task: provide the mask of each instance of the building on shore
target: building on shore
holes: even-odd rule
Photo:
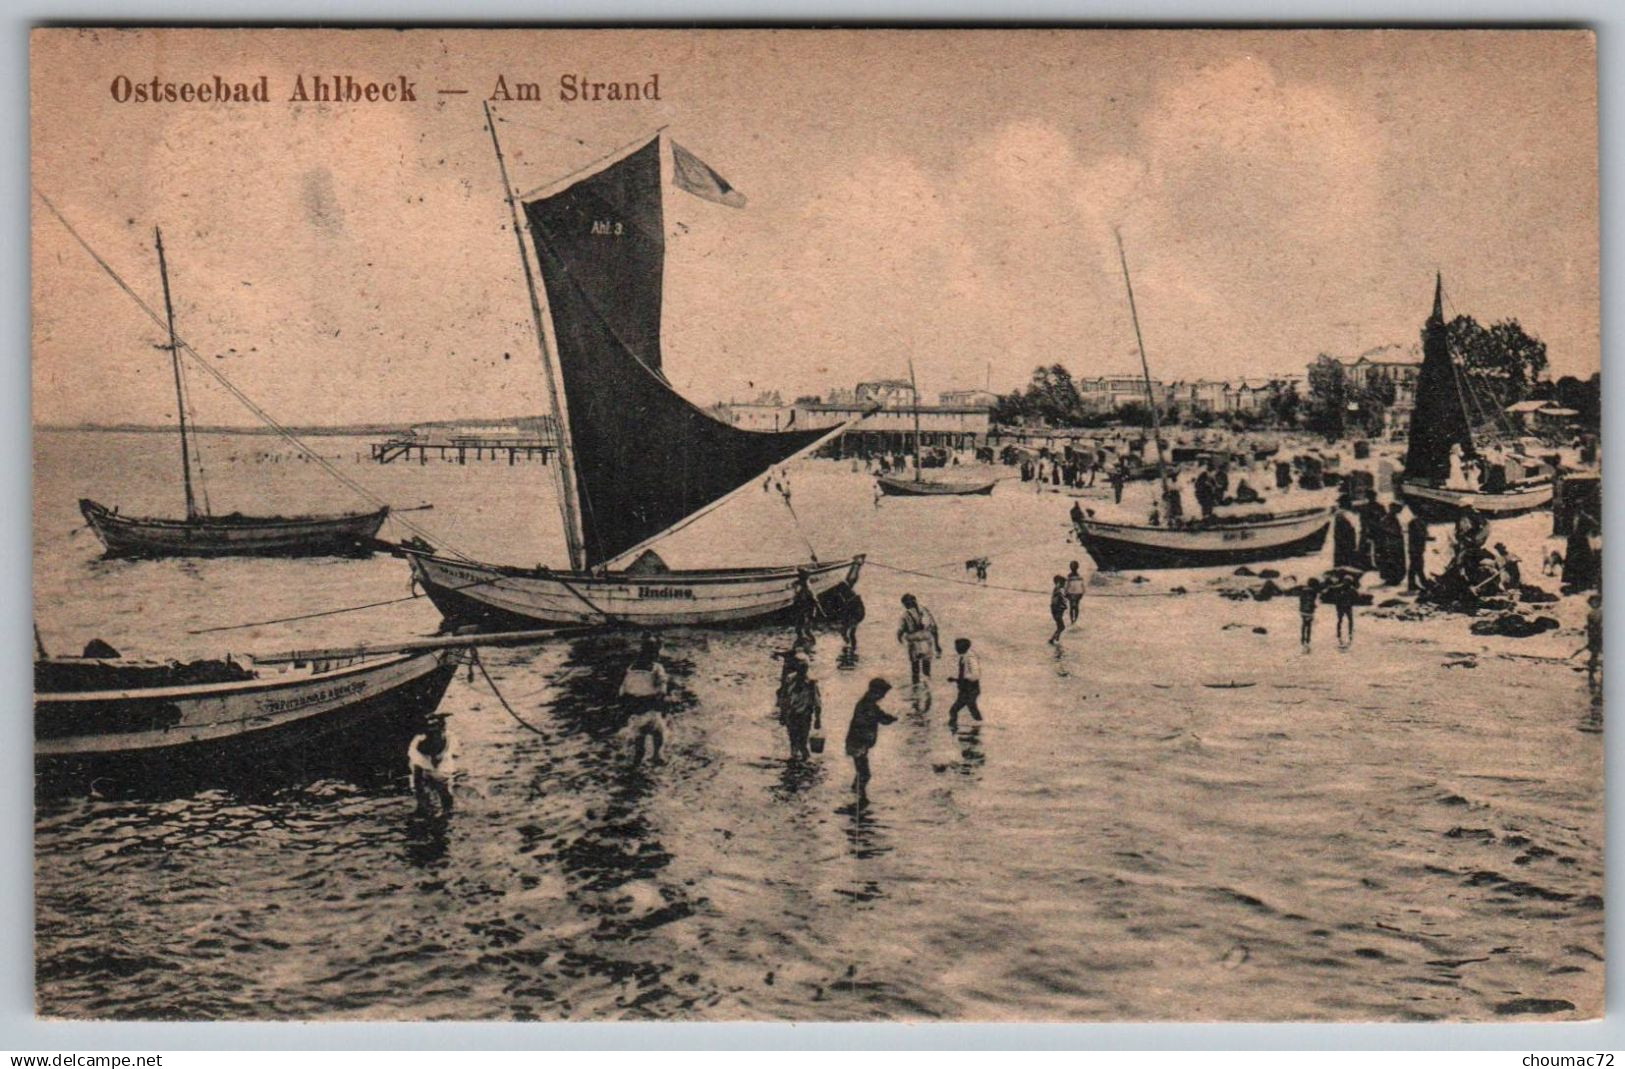
[[[841,455],[870,455],[911,451],[917,416],[912,386],[905,380],[877,380],[858,384],[854,389],[833,389],[824,397],[802,397],[786,404],[777,393],[766,393],[749,402],[725,402],[712,408],[714,417],[743,429],[783,431],[787,430],[832,428],[856,420],[833,449]],[[995,395],[985,390],[944,391],[939,403],[917,405],[918,423],[922,448],[971,449],[986,443]]]

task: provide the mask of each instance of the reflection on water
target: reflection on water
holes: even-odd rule
[[[871,503],[863,480],[818,463],[795,473],[798,511],[822,554],[868,549],[861,665],[842,665],[836,635],[820,636],[826,751],[793,764],[773,704],[786,632],[672,632],[664,656],[675,690],[666,762],[636,769],[617,691],[636,636],[588,636],[527,650],[488,650],[483,660],[523,727],[477,677],[458,676],[446,697],[463,776],[449,817],[416,818],[403,764],[378,778],[194,792],[172,799],[55,798],[37,807],[37,984],[45,1015],[178,1018],[1288,1018],[1576,1016],[1599,1006],[1602,942],[1601,715],[1580,671],[1478,653],[1473,671],[1443,668],[1455,651],[1479,649],[1460,622],[1361,619],[1358,646],[1299,653],[1295,604],[1228,602],[1204,593],[1200,574],[1094,582],[1084,622],[1052,649],[1046,598],[900,575],[878,563],[917,568],[999,546],[999,584],[1036,589],[1077,550],[1064,541],[1065,504],[1003,486],[988,500]],[[167,438],[41,435],[36,519],[41,632],[56,650],[101,636],[131,655],[187,656],[388,639],[431,632],[439,621],[425,602],[238,632],[189,632],[406,595],[401,561],[96,562],[86,540],[67,537],[80,494],[159,512],[174,495]],[[433,500],[432,523],[493,560],[558,560],[545,505],[546,470],[359,465],[355,474],[402,501]],[[947,730],[948,662],[929,693],[911,694],[894,618],[903,590],[918,593],[951,638],[969,636],[983,659],[985,721]],[[669,555],[674,564],[759,563],[806,553],[777,500],[742,496],[743,541],[702,520]],[[215,500],[310,512],[348,505],[284,466],[216,463]],[[892,680],[866,808],[857,811],[842,742],[851,708],[872,675]],[[1178,584],[1194,592],[1181,599],[1113,596]]]

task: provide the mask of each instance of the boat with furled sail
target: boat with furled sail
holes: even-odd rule
[[[1555,488],[1550,470],[1510,453],[1495,464],[1486,462],[1471,425],[1468,398],[1475,395],[1471,376],[1452,356],[1442,306],[1442,275],[1437,276],[1433,309],[1422,330],[1423,362],[1417,381],[1404,472],[1396,484],[1398,493],[1412,510],[1427,520],[1445,521],[1469,512],[1490,519],[1520,515],[1550,505]],[[1499,403],[1492,401],[1475,406],[1500,414]],[[1468,474],[1472,467],[1480,469],[1480,476]]]
[[[193,453],[187,421],[187,397],[161,231],[154,233],[163,287],[169,342],[162,347],[171,353],[176,393],[186,516],[178,519],[124,515],[93,500],[82,498],[78,504],[87,524],[102,542],[109,557],[122,558],[367,555],[372,552],[378,531],[390,513],[387,506],[370,511],[325,515],[283,516],[211,515],[206,496],[200,506],[193,485]]]
[[[908,479],[887,475],[877,476],[877,482],[882,494],[889,496],[932,497],[990,495],[996,483],[996,479],[964,481],[925,479],[922,474],[920,447],[921,438],[919,396],[911,359],[909,365],[914,424],[913,441],[913,477]]]
[[[1144,524],[1107,521],[1088,513],[1075,523],[1077,536],[1098,567],[1104,570],[1131,568],[1188,568],[1229,565],[1283,559],[1318,552],[1324,545],[1335,510],[1328,505],[1277,512],[1229,508],[1215,511],[1213,517],[1184,520],[1173,509],[1160,523]],[[1124,251],[1120,235],[1117,240],[1143,374],[1156,451],[1162,502],[1167,503],[1179,493],[1170,483],[1158,408],[1153,391]]]
[[[775,469],[819,448],[849,426],[769,432],[743,430],[715,419],[674,390],[662,367],[661,335],[665,234],[664,175],[679,189],[714,203],[742,207],[745,198],[705,163],[660,132],[558,183],[555,191],[521,202],[515,195],[489,106],[487,119],[517,242],[558,438],[560,462],[553,466],[570,567],[516,568],[447,556],[420,542],[401,545],[418,583],[449,622],[504,627],[568,624],[644,626],[735,624],[786,614],[807,589],[815,597],[858,580],[864,557],[770,567],[670,569],[652,548]]]

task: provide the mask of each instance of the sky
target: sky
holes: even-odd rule
[[[788,397],[917,370],[922,391],[1022,385],[1036,365],[1062,362],[1080,376],[1138,369],[1114,230],[1122,234],[1152,372],[1161,379],[1258,377],[1303,369],[1315,356],[1416,341],[1440,270],[1451,310],[1486,322],[1513,317],[1548,344],[1553,374],[1587,375],[1600,368],[1595,40],[1582,31],[416,31],[160,30],[35,30],[32,52],[32,181],[141,296],[162,307],[152,229],[163,227],[180,335],[280,421],[307,425],[491,417],[543,411],[547,400],[519,262],[481,105],[499,76],[541,85],[541,101],[493,103],[517,190],[546,185],[662,127],[749,198],[741,211],[667,189],[664,364],[675,387],[700,404],[776,389]],[[33,228],[34,420],[169,423],[176,407],[163,336],[35,200]],[[271,104],[118,104],[110,88],[120,73],[134,81],[269,80]],[[415,104],[310,104],[287,100],[298,73],[415,82]],[[563,102],[558,78],[644,82],[658,72],[660,101]],[[196,418],[207,423],[253,423],[235,401],[194,373]]]

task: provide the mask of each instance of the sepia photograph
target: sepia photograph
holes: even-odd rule
[[[1597,44],[1589,29],[406,29],[49,27],[30,34],[34,1014],[47,1021],[1114,1022],[1563,1022],[1604,1015],[1604,744]]]

